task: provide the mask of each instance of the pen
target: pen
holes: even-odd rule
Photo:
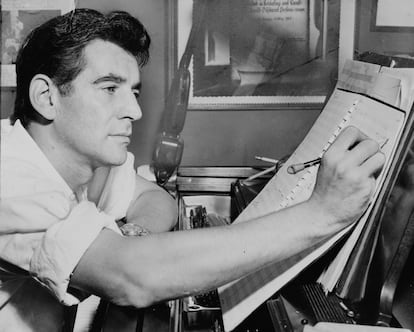
[[[306,168],[320,164],[321,160],[321,158],[318,158],[307,162],[290,165],[287,169],[287,172],[290,174],[295,174],[305,169]]]
[[[291,165],[287,168],[287,172],[290,174],[295,174],[305,169],[306,168],[320,164],[321,160],[320,156],[319,158],[309,161],[302,163],[295,164]],[[380,145],[380,149],[382,149],[387,143],[389,139],[387,137],[384,141],[379,143]]]
[[[265,157],[257,156],[255,156],[255,159],[260,160],[262,161],[276,164],[279,163],[279,160],[274,159]]]

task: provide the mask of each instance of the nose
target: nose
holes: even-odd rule
[[[138,120],[142,117],[142,111],[138,101],[134,98],[135,100],[135,107],[133,112],[133,116],[131,116],[131,117],[133,121]]]
[[[137,100],[135,95],[131,92],[129,95],[125,97],[124,102],[122,115],[129,118],[133,121],[138,120],[142,117],[142,111],[140,106]]]

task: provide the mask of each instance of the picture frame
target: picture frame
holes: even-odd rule
[[[397,24],[392,15],[389,15],[389,21],[386,23],[382,20],[376,21],[378,5],[382,5],[382,0],[373,0],[369,1],[363,0],[349,0],[347,11],[356,15],[348,15],[347,19],[354,28],[354,33],[346,38],[348,41],[346,47],[342,47],[342,52],[349,58],[359,59],[369,53],[374,53],[386,56],[396,56],[409,59],[414,58],[414,43],[412,42],[414,37],[414,29],[407,26],[391,26],[390,24]],[[389,7],[380,7],[379,9],[383,11]],[[401,4],[398,0],[395,3],[396,5]],[[351,20],[356,20],[352,24]],[[400,24],[404,24],[402,20]],[[354,3],[351,8],[351,3]],[[382,25],[375,25],[381,23]]]
[[[336,82],[338,72],[339,44],[339,13],[340,1],[297,0],[293,1],[275,0],[231,0],[225,1],[211,0],[204,15],[205,21],[203,32],[196,41],[195,49],[190,66],[191,82],[188,110],[223,109],[311,109],[320,108]],[[176,0],[169,26],[175,27],[170,34],[169,40],[175,51],[174,59],[169,62],[169,68],[175,68],[184,51],[191,27],[194,10],[198,10],[200,0]],[[175,70],[170,70],[169,75],[171,79]],[[332,6],[328,17],[328,5]]]
[[[14,88],[16,85],[16,80],[15,63],[18,50],[26,35],[35,27],[49,19],[58,15],[63,14],[72,10],[75,4],[73,0],[57,0],[53,1],[41,0],[23,0],[19,1],[9,0],[2,0],[1,15],[2,15],[1,26],[1,79],[0,87],[5,88]]]
[[[388,32],[414,32],[414,2],[410,0],[372,0],[371,31]]]

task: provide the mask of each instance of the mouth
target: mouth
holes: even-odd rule
[[[130,138],[130,134],[116,134],[114,135],[110,135],[110,137],[115,139],[119,141],[124,144],[129,144],[131,139]]]

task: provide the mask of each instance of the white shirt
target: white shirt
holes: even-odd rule
[[[12,127],[7,120],[2,120],[1,136],[0,193],[0,258],[29,272],[30,276],[11,274],[0,269],[0,331],[56,331],[61,318],[62,304],[69,305],[77,304],[82,300],[67,292],[70,276],[82,256],[103,228],[109,228],[121,234],[114,221],[125,216],[135,190],[135,173],[133,165],[134,159],[132,154],[128,153],[127,161],[122,165],[111,169],[105,184],[98,206],[87,200],[86,190],[76,195],[53,167],[37,145],[18,120]]]

